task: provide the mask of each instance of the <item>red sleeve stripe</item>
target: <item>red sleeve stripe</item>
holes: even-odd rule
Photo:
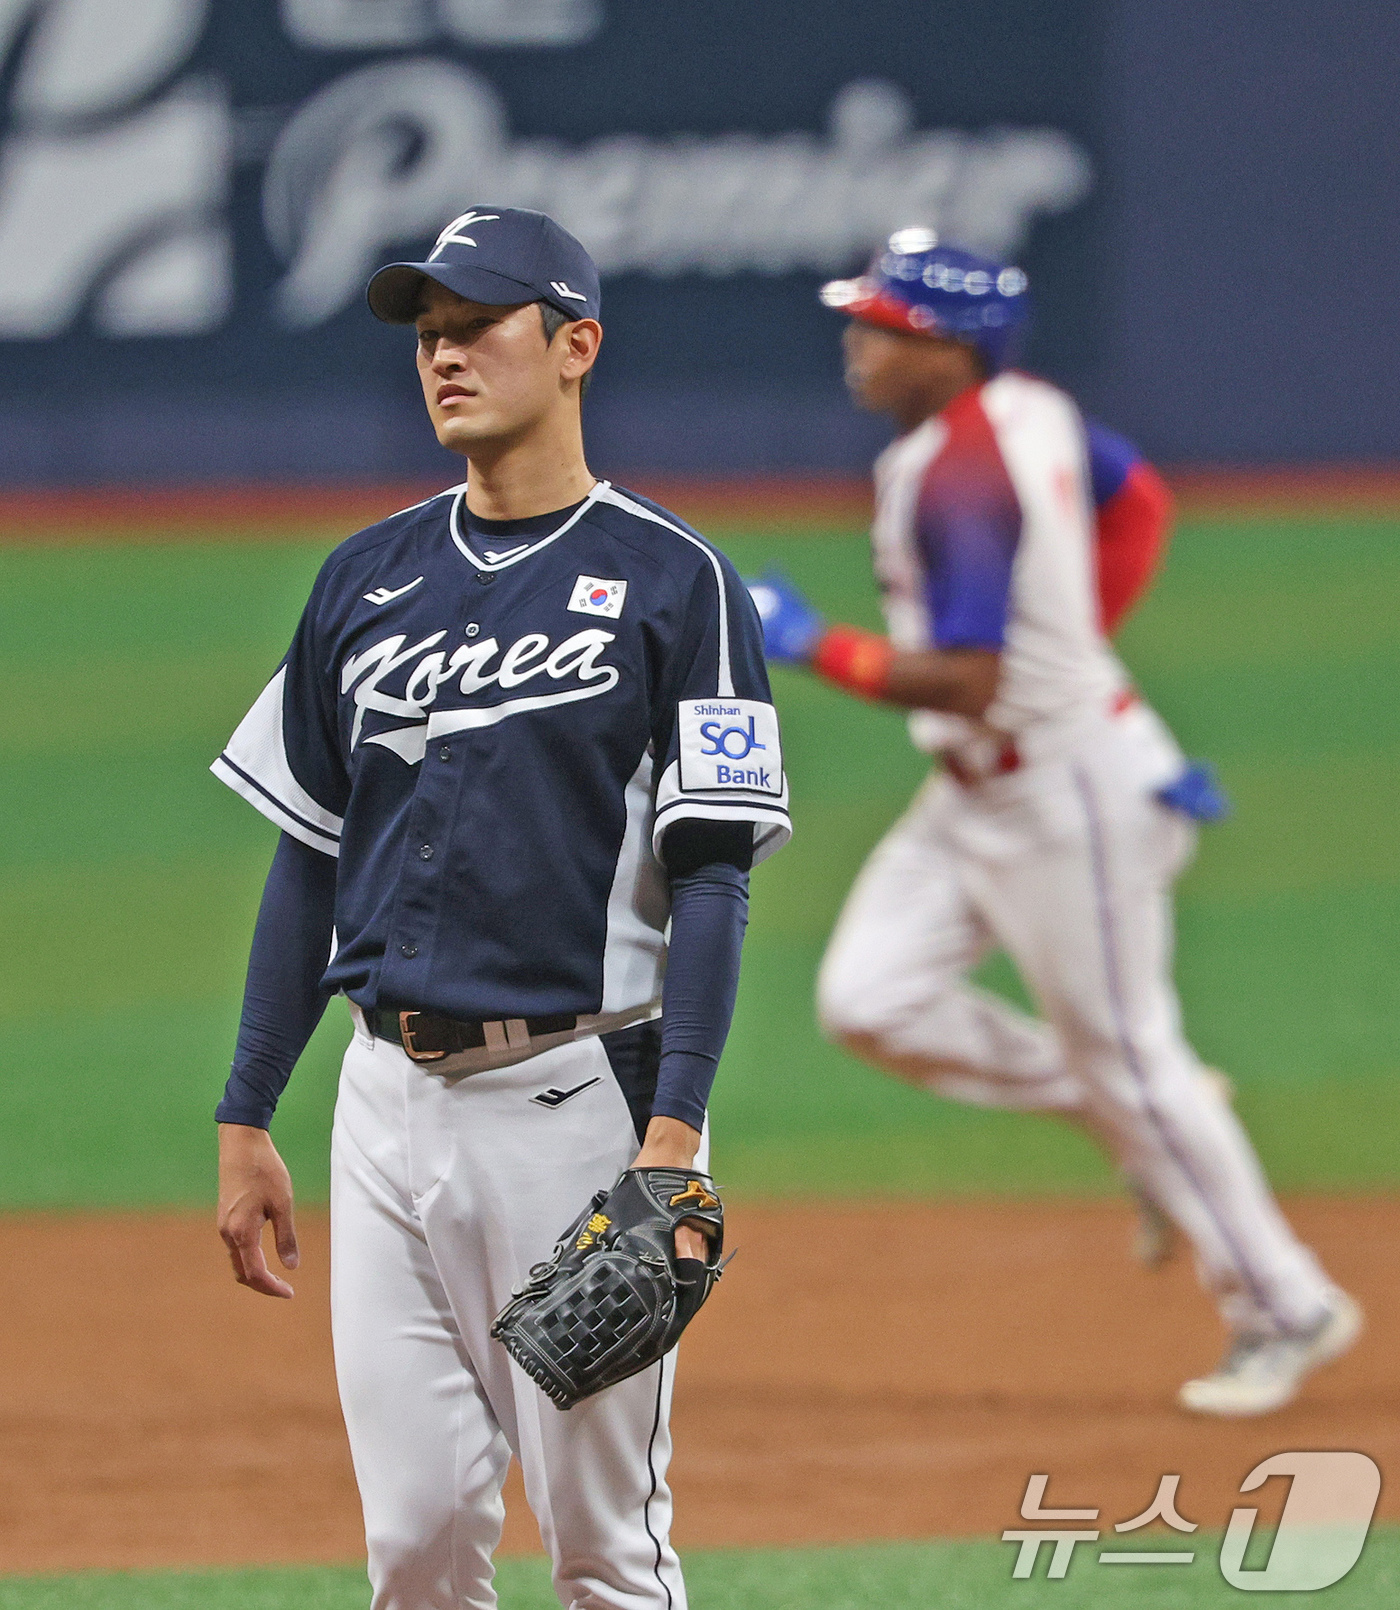
[[[1141,459],[1132,466],[1120,487],[1097,511],[1097,555],[1098,585],[1101,625],[1106,634],[1114,633],[1144,594],[1164,558],[1172,524],[1173,506],[1170,491],[1156,469]]]

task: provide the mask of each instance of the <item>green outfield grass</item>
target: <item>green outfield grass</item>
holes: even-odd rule
[[[232,1046],[246,945],[275,830],[209,776],[206,766],[280,657],[324,548],[290,536],[286,543],[0,549],[0,821],[0,947],[0,1205],[170,1204],[210,1198],[214,1102]],[[1125,656],[1189,750],[1215,758],[1239,807],[1233,822],[1211,832],[1182,889],[1179,973],[1190,1028],[1202,1052],[1236,1077],[1242,1108],[1279,1183],[1290,1188],[1365,1189],[1400,1185],[1400,991],[1393,944],[1400,913],[1400,844],[1394,803],[1400,771],[1399,525],[1383,521],[1253,522],[1186,526],[1158,591],[1123,636]],[[891,1083],[819,1041],[809,1010],[813,969],[845,888],[868,848],[900,810],[924,769],[894,716],[782,671],[774,679],[785,723],[797,835],[791,847],[755,874],[748,957],[738,1016],[714,1103],[719,1177],[748,1193],[1101,1190],[1112,1183],[1101,1161],[1057,1124],[953,1107]],[[743,567],[781,561],[835,615],[873,623],[877,615],[862,538],[828,529],[800,538],[725,531],[720,539]],[[307,1198],[325,1193],[327,1121],[345,1018],[335,1006],[296,1076],[275,1129]],[[993,966],[992,981],[1015,992],[1008,970]]]
[[[984,1540],[870,1544],[824,1548],[706,1552],[685,1556],[688,1590],[696,1610],[1182,1610],[1223,1610],[1249,1602],[1262,1609],[1302,1602],[1297,1594],[1254,1593],[1247,1600],[1217,1574],[1218,1539],[1197,1535],[1190,1540],[1198,1559],[1190,1566],[1100,1567],[1093,1548],[1078,1546],[1065,1579],[1047,1580],[1048,1548],[1030,1580],[1011,1579],[1017,1545]],[[164,1573],[94,1573],[60,1578],[0,1580],[0,1610],[361,1610],[368,1593],[361,1568],[316,1568]],[[1343,1581],[1307,1598],[1329,1610],[1377,1610],[1400,1597],[1400,1528],[1374,1531],[1358,1564]],[[512,1559],[499,1562],[497,1581],[503,1610],[558,1610],[544,1559]]]

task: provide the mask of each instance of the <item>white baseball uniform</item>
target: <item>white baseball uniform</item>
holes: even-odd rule
[[[562,1606],[587,1610],[684,1610],[686,1599],[679,1561],[670,1543],[669,1416],[676,1355],[564,1412],[555,1407],[488,1334],[491,1322],[593,1192],[612,1183],[636,1154],[639,1137],[602,1041],[596,1035],[507,1066],[454,1079],[427,1072],[389,1041],[370,1036],[360,1013],[341,1074],[332,1145],[332,1319],[337,1375],[364,1512],[376,1607],[414,1610],[494,1610],[492,1555],[505,1517],[501,1491],[512,1452],[518,1457]],[[568,1105],[539,1101],[540,1094],[565,1095]],[[707,1144],[695,1164],[706,1169]]]
[[[1089,1127],[1132,1179],[1194,1242],[1203,1279],[1235,1331],[1287,1335],[1318,1321],[1334,1289],[1275,1204],[1246,1135],[1185,1038],[1172,978],[1172,883],[1193,852],[1195,825],[1155,796],[1185,769],[1172,734],[1138,696],[1101,630],[1083,423],[1071,400],[1047,383],[1010,371],[971,391],[889,447],[877,465],[873,555],[891,639],[898,649],[981,647],[1002,651],[1000,689],[983,722],[919,711],[909,719],[914,743],[947,759],[871,856],[850,893],[822,964],[817,991],[824,1030],[863,1056],[948,1097],[981,1105],[1060,1113]],[[968,971],[995,945],[1009,952],[1044,1016],[1036,1020],[968,982]]]

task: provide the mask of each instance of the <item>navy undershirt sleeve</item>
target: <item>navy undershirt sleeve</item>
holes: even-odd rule
[[[291,1072],[322,1016],[330,996],[321,988],[333,937],[336,860],[284,833],[281,837],[266,882],[253,939],[235,1056],[223,1099],[216,1110],[216,1121],[267,1128]]]
[[[661,1054],[652,1115],[678,1118],[698,1130],[702,1128],[711,1089],[732,1018],[737,993],[741,950],[747,921],[749,870],[752,858],[752,823],[690,820],[678,823],[664,836],[663,851],[670,877],[672,924],[663,997]]]

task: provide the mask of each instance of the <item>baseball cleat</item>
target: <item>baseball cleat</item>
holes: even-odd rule
[[[1339,1290],[1331,1298],[1327,1314],[1308,1330],[1281,1336],[1237,1336],[1221,1366],[1212,1375],[1187,1381],[1178,1392],[1180,1405],[1196,1413],[1225,1417],[1245,1417],[1270,1413],[1292,1401],[1306,1375],[1343,1354],[1354,1344],[1363,1327],[1363,1313],[1357,1302]]]

